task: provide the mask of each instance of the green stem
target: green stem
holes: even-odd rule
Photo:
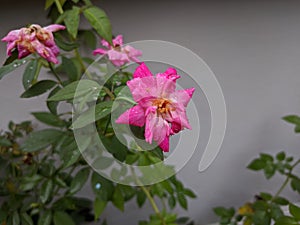
[[[108,88],[104,86],[102,87],[106,93],[111,99],[112,100],[116,99],[115,98],[114,94],[108,89],[110,88]]]
[[[157,216],[159,217],[162,223],[162,225],[166,225],[166,224],[162,215],[161,214],[159,209],[155,202],[155,201],[148,190],[141,182],[136,175],[133,168],[131,168],[132,173],[135,178],[136,181],[139,186],[143,192],[144,192],[150,203]]]
[[[55,3],[60,14],[63,14],[64,12],[62,6],[63,5],[61,5],[59,0],[55,0]]]
[[[50,62],[48,63],[51,71],[53,73],[57,80],[59,84],[62,84],[62,82],[55,70],[52,64]]]
[[[295,163],[294,163],[289,171],[289,173],[288,173],[286,178],[284,182],[274,196],[272,200],[273,200],[277,197],[278,197],[288,184],[291,178],[291,175],[294,168],[300,163],[300,159]]]

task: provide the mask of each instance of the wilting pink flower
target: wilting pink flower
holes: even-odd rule
[[[40,25],[34,24],[26,28],[22,28],[18,30],[14,30],[9,32],[1,41],[7,42],[7,55],[11,55],[13,49],[17,48],[18,52],[18,58],[20,59],[25,57],[32,53],[37,52],[41,57],[45,58],[48,62],[58,63],[57,57],[59,53],[59,48],[56,46],[52,32],[56,32],[56,31],[65,29],[65,26],[60,25],[56,24],[51,25],[42,28]]]
[[[131,61],[136,62],[140,62],[137,57],[142,55],[142,52],[132,47],[127,45],[123,47],[123,39],[122,35],[118,35],[114,40],[113,38],[113,46],[110,45],[107,41],[103,39],[101,42],[102,45],[108,49],[103,49],[101,48],[94,50],[93,54],[96,55],[96,54],[107,55],[109,59],[114,65],[119,67]]]
[[[187,118],[185,109],[193,94],[194,88],[183,90],[176,90],[176,80],[180,77],[174,68],[169,68],[163,73],[158,73],[155,77],[143,62],[135,71],[133,75],[134,79],[127,82],[127,84],[133,96],[133,99],[138,103],[134,107],[130,108],[119,117],[116,122],[123,124],[130,124],[136,126],[143,127],[145,124],[145,138],[147,142],[152,143],[152,139],[157,142],[163,151],[168,152],[169,150],[169,136],[177,133],[185,128],[192,129]]]

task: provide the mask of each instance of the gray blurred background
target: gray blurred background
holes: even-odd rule
[[[203,110],[199,111],[202,135],[200,139],[199,147],[191,160],[178,175],[183,182],[197,193],[198,199],[190,201],[188,213],[177,209],[182,215],[187,214],[200,224],[217,221],[211,209],[216,206],[238,206],[244,202],[253,199],[253,195],[263,191],[276,191],[282,179],[274,178],[269,182],[264,180],[263,175],[246,170],[246,165],[261,152],[274,153],[284,150],[293,155],[299,154],[299,138],[293,132],[293,127],[280,120],[283,115],[300,113],[300,2],[296,0],[268,1],[195,1],[163,0],[126,1],[104,0],[94,2],[105,9],[112,22],[114,34],[123,34],[126,42],[151,39],[156,39],[174,42],[190,49],[201,57],[208,64],[215,74],[223,90],[227,106],[228,120],[226,135],[220,153],[208,170],[202,173],[198,173],[198,165],[209,130],[209,115],[203,93],[199,93],[197,104],[201,106],[203,101]],[[21,82],[22,68],[0,80],[0,129],[6,129],[9,120],[20,121],[33,118],[29,112],[46,110],[44,98],[24,99],[18,98],[23,91]],[[0,16],[0,36],[3,37],[9,30],[18,28],[30,23],[48,24],[43,13],[44,0],[1,1]],[[109,207],[104,213],[110,224],[135,224],[138,219],[145,218],[153,211],[149,205],[140,210],[132,201],[123,213]],[[5,43],[0,43],[0,62],[5,60]],[[284,193],[299,202],[299,196],[293,196],[289,191]],[[80,195],[90,195],[88,186]]]

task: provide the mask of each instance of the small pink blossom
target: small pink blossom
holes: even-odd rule
[[[127,45],[123,47],[123,39],[122,35],[118,35],[114,40],[113,38],[113,46],[109,44],[104,38],[101,42],[102,45],[108,49],[97,48],[99,49],[94,50],[93,54],[96,55],[96,54],[107,55],[109,59],[114,65],[119,67],[131,61],[136,62],[140,62],[137,57],[142,55],[142,52],[132,47]]]
[[[2,40],[3,42],[7,42],[7,55],[11,55],[13,49],[17,48],[18,52],[18,58],[20,59],[25,57],[32,53],[37,52],[41,57],[45,58],[48,62],[58,63],[57,57],[59,53],[59,48],[56,46],[52,32],[56,32],[56,31],[65,29],[65,26],[60,25],[56,24],[50,25],[42,28],[40,25],[34,24],[26,28],[22,28],[18,30],[14,30],[9,32]]]
[[[148,143],[152,143],[153,140],[157,142],[162,150],[165,152],[169,152],[169,139],[170,135],[176,134],[185,128],[192,129],[187,118],[185,109],[192,96],[195,89],[194,88],[183,90],[176,90],[176,80],[180,78],[175,69],[171,68],[167,69],[164,73],[160,73],[155,76],[153,76],[151,72],[143,62],[135,71],[133,75],[133,79],[127,82],[127,84],[137,104],[123,113],[116,121],[117,123],[126,124],[142,127],[145,125],[145,139]]]

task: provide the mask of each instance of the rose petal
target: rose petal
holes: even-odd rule
[[[153,75],[149,69],[146,65],[147,64],[143,63],[137,67],[133,75],[133,78],[138,78],[149,77],[153,77]]]
[[[117,35],[113,40],[113,45],[116,46],[122,46],[123,44],[123,36],[121,35]]]
[[[174,92],[170,97],[170,98],[186,107],[188,104],[195,90],[195,88],[189,88],[191,89],[179,90]]]
[[[176,69],[172,68],[168,68],[164,73],[161,73],[157,74],[157,77],[165,77],[163,78],[169,79],[175,82],[176,80],[180,78],[180,75],[178,75]]]
[[[169,152],[169,136],[166,136],[163,141],[159,144],[159,146],[163,151],[164,152]]]
[[[119,117],[116,121],[116,123],[123,124],[130,124],[136,126],[143,127],[145,123],[145,117],[143,108],[138,105],[129,109],[119,116]]]
[[[136,78],[127,82],[127,86],[128,86],[133,96],[133,99],[137,102],[138,102],[142,99],[147,97],[156,96],[156,81],[154,77],[153,76],[149,76],[149,77],[140,78]]]
[[[62,25],[58,24],[54,24],[50,25],[42,28],[50,32],[55,32],[60,30],[64,30],[66,27]]]
[[[106,50],[99,48],[93,51],[93,55],[101,54],[102,55],[107,54],[107,50]]]

